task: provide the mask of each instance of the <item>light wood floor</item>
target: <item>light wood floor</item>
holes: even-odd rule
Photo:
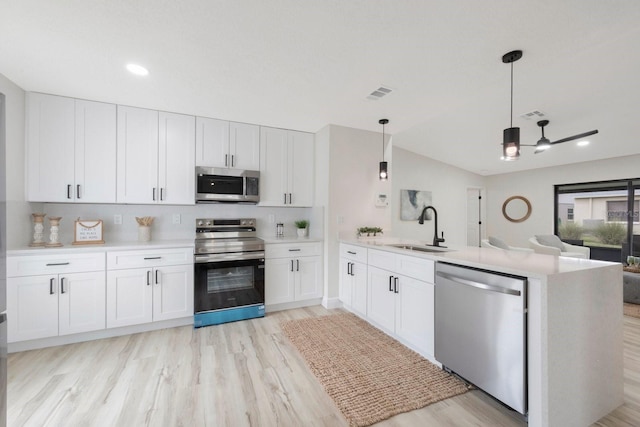
[[[8,361],[8,426],[347,426],[346,422],[278,328],[281,320],[331,314],[319,306],[269,314],[264,318],[197,329],[182,327],[33,351],[11,354]],[[382,422],[378,426],[526,426],[524,422],[481,392],[474,391]],[[625,404],[595,425],[600,426],[640,426],[640,319],[625,317]]]

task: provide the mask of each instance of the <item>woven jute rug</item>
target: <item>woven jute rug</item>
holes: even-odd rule
[[[310,369],[336,404],[351,426],[367,426],[403,412],[411,411],[459,394],[465,393],[468,389],[462,381],[448,374],[419,355],[354,315],[347,313],[280,322],[282,330],[303,357]]]
[[[624,303],[624,315],[630,316],[633,317],[640,318],[640,305],[636,304]]]

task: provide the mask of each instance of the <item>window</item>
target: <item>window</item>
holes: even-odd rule
[[[574,209],[572,208],[568,208],[567,211],[567,220],[569,221],[573,221],[574,219]]]

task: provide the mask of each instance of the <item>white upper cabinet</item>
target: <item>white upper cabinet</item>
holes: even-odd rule
[[[118,106],[118,122],[117,145],[118,149],[117,198],[118,203],[130,203],[151,204],[155,203],[176,204],[194,204],[195,144],[195,118],[190,116],[131,107]]]
[[[259,158],[260,150],[260,126],[199,117],[196,120],[196,165],[206,167],[229,168],[251,170],[258,170],[260,166]]]
[[[313,205],[314,167],[314,135],[307,133],[274,128],[262,127],[260,141],[260,206],[282,206],[309,207]]]
[[[52,202],[114,203],[116,199],[116,105],[36,93],[27,93],[26,137],[27,145],[27,201]]]

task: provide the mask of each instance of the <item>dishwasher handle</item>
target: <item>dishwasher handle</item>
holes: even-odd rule
[[[437,272],[437,276],[447,279],[460,284],[477,288],[494,292],[517,296],[521,296],[521,291],[502,287],[493,285],[490,285],[467,279],[456,276],[443,272]]]

